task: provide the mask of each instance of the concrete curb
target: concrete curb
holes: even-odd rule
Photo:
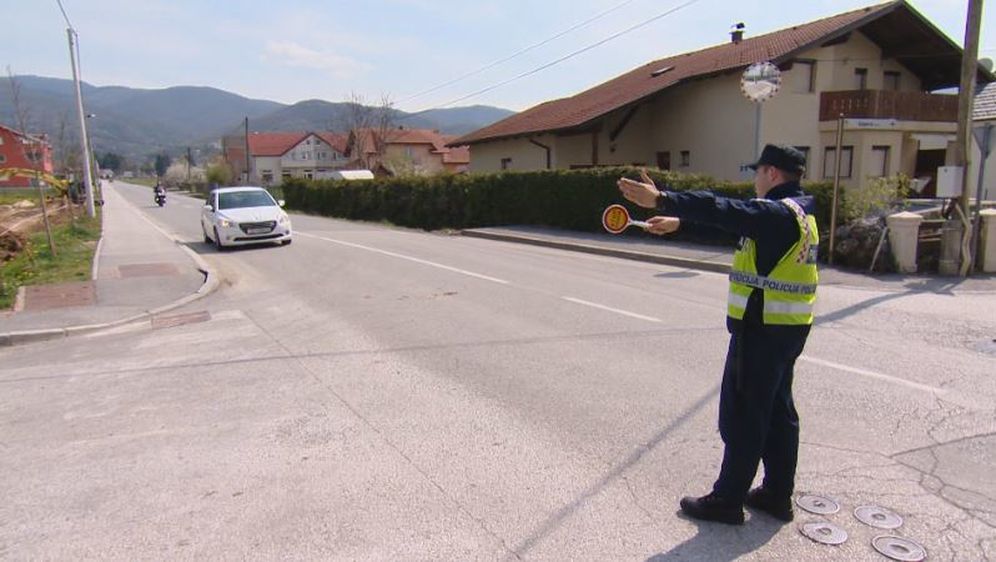
[[[99,268],[100,254],[102,247],[104,239],[103,235],[101,235],[96,246],[94,254],[94,258],[91,270],[91,280],[96,281],[98,274]]]
[[[597,246],[581,243],[570,242],[570,243],[522,235],[470,230],[461,231],[461,236],[519,243],[613,257],[706,271],[728,274],[731,266],[723,263],[699,260],[675,256],[660,255],[643,252]]]
[[[197,268],[205,277],[205,281],[197,291],[165,305],[116,321],[98,324],[72,326],[61,328],[4,333],[0,333],[0,347],[31,343],[91,333],[145,320],[185,305],[200,299],[215,291],[220,284],[217,273],[201,256],[181,242],[178,238],[159,227],[132,205],[133,209],[149,222],[158,231],[178,245],[192,260]],[[96,279],[96,264],[93,269],[93,279]],[[97,250],[104,239],[101,237]]]

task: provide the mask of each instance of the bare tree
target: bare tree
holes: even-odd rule
[[[11,96],[15,117],[19,130],[23,133],[28,134],[27,128],[30,123],[30,109],[23,101],[21,97],[21,85],[19,81],[13,73],[9,64],[6,68]]]
[[[45,195],[40,177],[39,166],[43,166],[44,152],[43,141],[30,135],[27,129],[30,112],[26,105],[21,100],[21,85],[13,74],[8,64],[7,72],[15,114],[23,141],[22,149],[26,158],[35,168],[35,174],[34,183],[38,189],[39,198],[50,252],[52,256],[56,256],[57,252],[54,242],[48,212]]]
[[[361,94],[352,91],[345,101],[346,111],[342,118],[342,129],[349,135],[350,143],[348,149],[353,157],[369,169],[382,163],[387,144],[392,140],[396,112],[393,108],[393,103],[388,95],[382,95],[380,104],[376,106],[367,106]]]

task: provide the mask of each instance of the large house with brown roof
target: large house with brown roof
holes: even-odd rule
[[[431,175],[441,173],[462,173],[468,170],[470,163],[470,152],[468,146],[447,146],[448,142],[456,140],[455,136],[442,135],[438,130],[420,129],[391,128],[382,130],[376,129],[362,129],[351,132],[347,141],[347,154],[361,167],[386,175]]]
[[[927,93],[958,86],[962,50],[904,0],[896,0],[747,39],[736,31],[729,43],[654,61],[572,97],[549,101],[457,139],[453,144],[471,145],[471,171],[562,169],[609,165],[643,165],[734,180],[749,178],[742,165],[755,159],[755,126],[759,126],[760,144],[774,142],[795,145],[808,155],[808,178],[831,178],[835,167],[837,119],[845,115],[841,166],[844,186],[860,185],[872,177],[902,173],[921,178],[929,195],[937,167],[950,160],[949,145],[956,131],[957,96]],[[768,60],[781,70],[781,87],[777,95],[763,103],[761,111],[741,94],[740,77],[748,65]],[[979,66],[978,79],[982,83],[994,80],[992,73]]]
[[[247,138],[243,135],[226,136],[222,140],[223,154],[235,176],[250,184],[267,186],[280,183],[283,178],[294,177],[313,178],[329,172],[347,167],[349,160],[346,156],[346,137],[335,132],[253,132],[248,135],[249,165],[248,176],[246,166],[246,152]]]

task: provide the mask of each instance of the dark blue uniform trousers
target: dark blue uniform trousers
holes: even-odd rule
[[[759,323],[748,323],[732,335],[725,366],[720,400],[719,427],[725,447],[721,471],[713,489],[719,496],[740,503],[752,485],[760,460],[764,465],[763,486],[778,496],[787,497],[793,493],[799,442],[799,421],[792,395],[794,363],[802,352],[809,332],[809,326],[766,326]]]

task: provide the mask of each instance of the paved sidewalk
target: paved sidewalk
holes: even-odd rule
[[[632,236],[575,232],[546,227],[526,226],[510,226],[463,230],[462,235],[467,236],[535,245],[623,258],[687,268],[725,273],[729,271],[733,252],[732,248],[672,241],[644,236]],[[960,293],[996,292],[996,277],[992,274],[976,274],[966,279],[933,275],[867,274],[820,264],[820,280],[822,286],[838,286],[900,292]]]
[[[218,280],[205,261],[193,251],[180,244],[146,218],[142,212],[117,193],[113,183],[103,182],[103,232],[95,260],[91,294],[92,304],[51,308],[38,302],[32,303],[30,295],[21,301],[23,308],[15,312],[0,313],[0,346],[55,338],[102,329],[147,318],[180,306],[203,296],[215,288]]]

